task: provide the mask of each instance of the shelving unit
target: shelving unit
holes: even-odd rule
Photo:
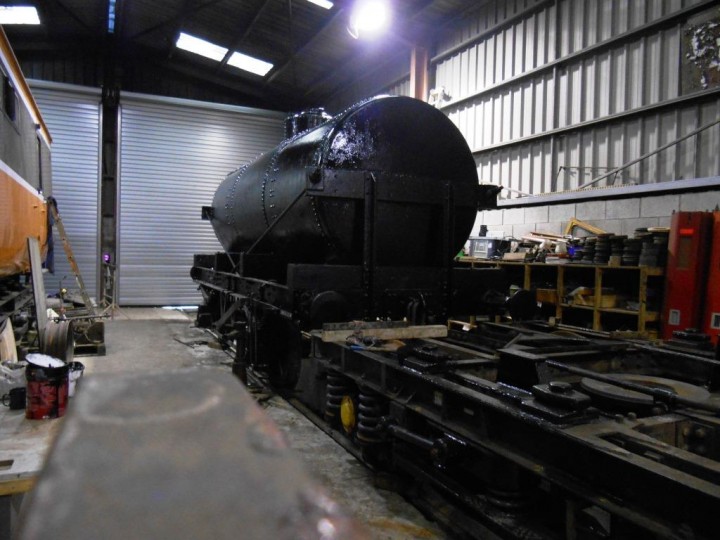
[[[653,339],[658,338],[664,285],[664,269],[655,267],[591,265],[571,263],[563,264],[529,263],[502,261],[492,261],[463,257],[460,262],[476,267],[496,266],[504,268],[509,276],[511,283],[528,290],[537,289],[543,315],[558,322],[600,331],[624,331],[641,337]],[[569,297],[569,292],[578,287],[587,287],[594,291],[593,297],[585,297],[586,304],[578,303],[579,298]],[[611,287],[614,293],[607,292]]]

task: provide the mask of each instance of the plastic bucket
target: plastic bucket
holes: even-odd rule
[[[84,370],[85,366],[80,362],[74,361],[69,364],[69,377],[68,396],[72,398],[75,394],[75,390],[78,379],[82,377]]]
[[[61,360],[42,354],[29,354],[26,359],[28,363],[25,374],[27,383],[26,404],[26,419],[44,419],[57,418],[63,416],[65,412],[68,398],[69,376],[70,366]]]

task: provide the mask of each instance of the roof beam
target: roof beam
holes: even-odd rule
[[[29,36],[16,36],[12,35],[11,39],[13,51],[18,55],[23,55],[22,60],[32,60],[31,56],[34,54],[42,54],[47,53],[49,57],[61,56],[62,54],[93,51],[91,52],[96,53],[98,48],[99,38],[90,36],[82,37],[69,37],[61,39],[51,39],[39,40]]]
[[[118,39],[118,42],[123,42],[125,39],[125,32],[127,25],[127,17],[126,0],[116,0],[115,7],[115,23],[114,32]],[[106,1],[105,6],[105,11],[103,20],[105,25],[102,33],[106,33],[108,28],[109,6]]]
[[[265,87],[271,83],[283,72],[291,65],[296,57],[302,54],[318,41],[321,36],[340,20],[347,10],[343,7],[340,7],[333,16],[328,19],[309,40],[296,49],[286,62],[274,69],[270,76],[265,80]]]
[[[195,7],[195,8],[188,12],[183,11],[177,15],[153,26],[139,32],[128,39],[135,40],[169,25],[181,22],[188,16],[199,12],[225,0],[210,0],[206,2]]]
[[[290,101],[290,97],[279,91],[269,91],[262,89],[259,85],[248,82],[238,77],[223,75],[219,76],[212,74],[209,70],[196,66],[189,62],[169,61],[161,54],[153,52],[146,47],[136,45],[133,50],[126,51],[126,62],[137,62],[137,58],[143,58],[144,63],[151,66],[180,74],[188,77],[199,84],[205,82],[253,98],[259,103],[272,104],[276,106]],[[292,97],[297,101],[297,96]]]
[[[381,51],[373,51],[373,54],[366,54],[361,59],[354,55],[348,55],[339,65],[354,65],[353,72],[349,74],[347,70],[332,70],[326,71],[322,78],[318,80],[303,93],[305,98],[317,93],[321,89],[328,86],[330,82],[337,78],[338,83],[333,86],[333,91],[353,77],[353,75],[359,72],[364,73],[356,78],[356,80],[361,80],[392,63],[402,54],[407,55],[409,63],[409,52],[399,47],[394,54],[388,56]],[[369,65],[370,69],[358,69],[358,62],[362,62],[362,68]],[[377,56],[381,57],[379,63]]]
[[[60,0],[52,0],[52,3],[56,5],[62,11],[80,25],[91,34],[95,34],[97,29],[90,26],[77,15],[73,10],[69,8]],[[47,0],[46,0],[41,3],[47,8]]]
[[[184,0],[180,12],[174,22],[171,37],[169,41],[166,55],[168,59],[172,58],[175,49],[175,45],[179,37],[181,30],[189,16],[194,12],[194,5],[197,0]]]
[[[220,72],[227,64],[234,51],[238,50],[252,32],[260,19],[268,7],[274,0],[265,0],[258,10],[250,23],[246,27],[242,34],[228,47],[228,51],[218,66],[215,71],[216,74]]]

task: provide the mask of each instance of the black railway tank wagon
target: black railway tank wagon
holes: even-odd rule
[[[452,266],[453,257],[466,239],[478,208],[492,207],[498,189],[478,186],[471,153],[452,123],[439,112],[416,100],[384,97],[361,103],[321,126],[290,138],[265,156],[229,175],[219,188],[212,206],[204,209],[227,253],[196,256],[192,273],[206,299],[197,320],[236,345],[235,373],[267,373],[272,383],[292,386],[291,398],[324,419],[359,457],[381,470],[390,471],[405,494],[447,526],[456,537],[548,539],[569,538],[600,539],[717,538],[714,510],[720,507],[720,360],[627,340],[601,338],[532,321],[510,325],[483,322],[470,331],[450,330],[446,339],[405,339],[400,343],[372,341],[373,331],[392,329],[399,318],[418,324],[444,322],[446,317],[495,309],[505,297],[505,276],[495,270],[461,270]]]
[[[203,208],[226,252],[210,255],[196,255],[192,275],[206,299],[197,319],[201,326],[212,327],[237,343],[239,360],[267,370],[275,384],[294,385],[303,348],[301,334],[325,323],[364,319],[404,319],[417,323],[445,322],[449,314],[473,314],[482,306],[493,305],[491,291],[505,288],[503,273],[491,269],[484,271],[453,268],[453,258],[467,239],[479,209],[496,206],[497,186],[478,184],[475,162],[463,136],[445,115],[421,101],[403,97],[378,97],[359,103],[321,125],[286,139],[276,148],[227,176],[216,192],[212,206]]]

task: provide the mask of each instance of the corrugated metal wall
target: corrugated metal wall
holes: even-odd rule
[[[400,81],[396,82],[385,88],[383,92],[391,95],[400,96],[409,96],[411,92],[410,89],[410,77],[403,77]]]
[[[532,194],[571,189],[720,117],[720,94],[718,85],[703,88],[700,71],[687,60],[691,26],[718,16],[717,1],[683,0],[529,0],[486,2],[477,14],[440,45],[440,53],[433,58],[436,87],[444,86],[452,99],[441,108],[463,132],[475,154],[480,180],[501,184],[510,189]],[[720,126],[715,127],[596,185],[639,184],[720,175],[719,143]]]
[[[99,160],[100,152],[100,92],[96,89],[31,81],[32,91],[53,138],[52,153],[52,191],[57,200],[60,213],[76,260],[89,295],[97,297],[99,264],[98,213]],[[45,289],[50,294],[57,292],[61,285],[71,290],[77,287],[56,228],[53,233],[55,244],[55,275],[45,274]]]
[[[196,102],[172,100],[135,95],[123,95],[121,105],[119,227],[119,304],[124,305],[174,305],[197,304],[201,298],[189,276],[193,253],[212,253],[222,250],[208,221],[201,221],[201,206],[211,204],[215,189],[229,172],[279,143],[284,131],[283,114],[226,106],[209,107]]]

